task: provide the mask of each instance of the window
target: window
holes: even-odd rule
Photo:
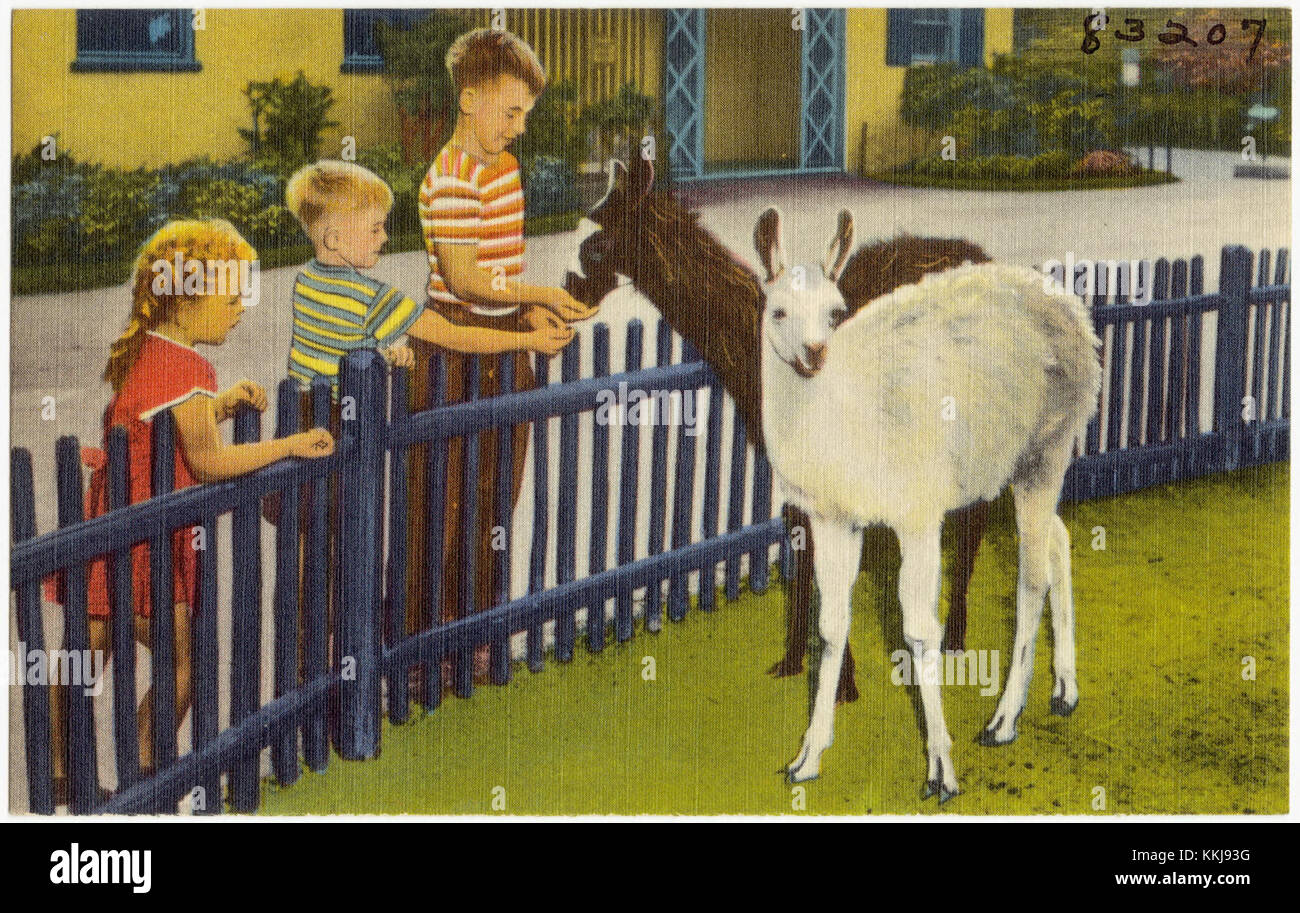
[[[343,72],[381,71],[385,66],[376,35],[376,24],[381,21],[393,26],[409,27],[428,14],[428,10],[394,9],[345,9],[343,13],[344,43],[344,60],[341,68]]]
[[[74,71],[90,72],[101,71],[196,71],[200,69],[194,51],[193,13],[187,9],[98,9],[76,11],[77,56],[72,65]]]
[[[983,10],[979,9],[891,9],[887,11],[886,62],[889,66],[950,62],[958,62],[964,66],[978,66],[982,64],[984,31]]]
[[[957,60],[958,33],[960,24],[960,10],[931,9],[913,9],[911,23],[911,63],[937,63]]]

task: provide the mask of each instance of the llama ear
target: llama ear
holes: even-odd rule
[[[855,234],[853,215],[847,208],[840,212],[836,231],[829,244],[822,266],[824,275],[832,282],[837,281],[848,259],[851,252]]]
[[[610,158],[607,167],[608,174],[607,195],[621,182],[627,184],[627,170],[623,163],[614,158]]]
[[[785,269],[786,265],[781,236],[781,214],[775,207],[770,207],[760,215],[754,231],[754,243],[760,261],[766,272],[765,282],[770,283],[775,281]]]

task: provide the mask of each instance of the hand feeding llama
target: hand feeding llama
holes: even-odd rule
[[[1055,510],[1075,442],[1096,409],[1101,375],[1097,338],[1080,298],[1046,293],[1041,274],[1026,268],[991,263],[962,266],[896,289],[840,324],[846,306],[836,283],[853,245],[853,216],[844,210],[818,276],[800,267],[789,268],[782,249],[779,212],[768,208],[755,225],[755,246],[766,270],[761,335],[762,418],[770,463],[793,501],[809,514],[818,548],[815,573],[821,596],[820,633],[825,645],[811,722],[787,775],[796,783],[819,775],[821,755],[833,740],[834,693],[850,624],[850,594],[858,569],[862,526],[883,523],[897,532],[902,556],[899,584],[904,636],[912,652],[924,710],[927,756],[926,796],[938,793],[941,803],[958,792],[939,686],[941,628],[937,615],[940,578],[940,536],[944,513],[1013,487],[1020,544],[1015,647],[1004,691],[979,742],[995,746],[1013,741],[1032,673],[1033,649],[1045,597],[1050,594],[1054,643],[1052,712],[1066,716],[1077,704],[1068,532]]]

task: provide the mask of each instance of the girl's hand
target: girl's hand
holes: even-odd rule
[[[290,456],[301,458],[314,458],[330,456],[335,450],[335,442],[329,431],[323,428],[317,428],[291,435],[285,439],[288,443]]]
[[[245,379],[218,395],[215,405],[215,410],[218,422],[223,421],[233,416],[239,404],[246,403],[258,411],[265,411],[268,406],[268,400],[264,389],[258,384],[250,380]]]
[[[544,305],[565,321],[584,320],[595,316],[599,308],[595,305],[589,306],[584,304],[573,297],[564,289],[556,287],[547,289],[547,295]]]
[[[574,330],[570,327],[562,324],[558,326],[545,326],[523,334],[524,348],[551,356],[556,355],[565,348],[574,337]]]
[[[414,352],[408,345],[395,345],[381,351],[393,367],[406,368],[414,368],[415,362]]]

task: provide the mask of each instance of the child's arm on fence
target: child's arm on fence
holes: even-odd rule
[[[560,322],[529,323],[534,328],[523,332],[457,325],[431,309],[426,309],[407,332],[412,336],[447,349],[468,353],[493,354],[522,350],[531,350],[550,355],[557,354],[573,338],[573,330]]]
[[[215,399],[203,396],[194,396],[172,409],[178,432],[182,455],[194,476],[199,482],[217,482],[250,473],[287,457],[324,457],[334,451],[334,439],[326,429],[314,429],[285,437],[253,443],[233,445],[226,444],[218,433],[215,406],[220,397]]]

